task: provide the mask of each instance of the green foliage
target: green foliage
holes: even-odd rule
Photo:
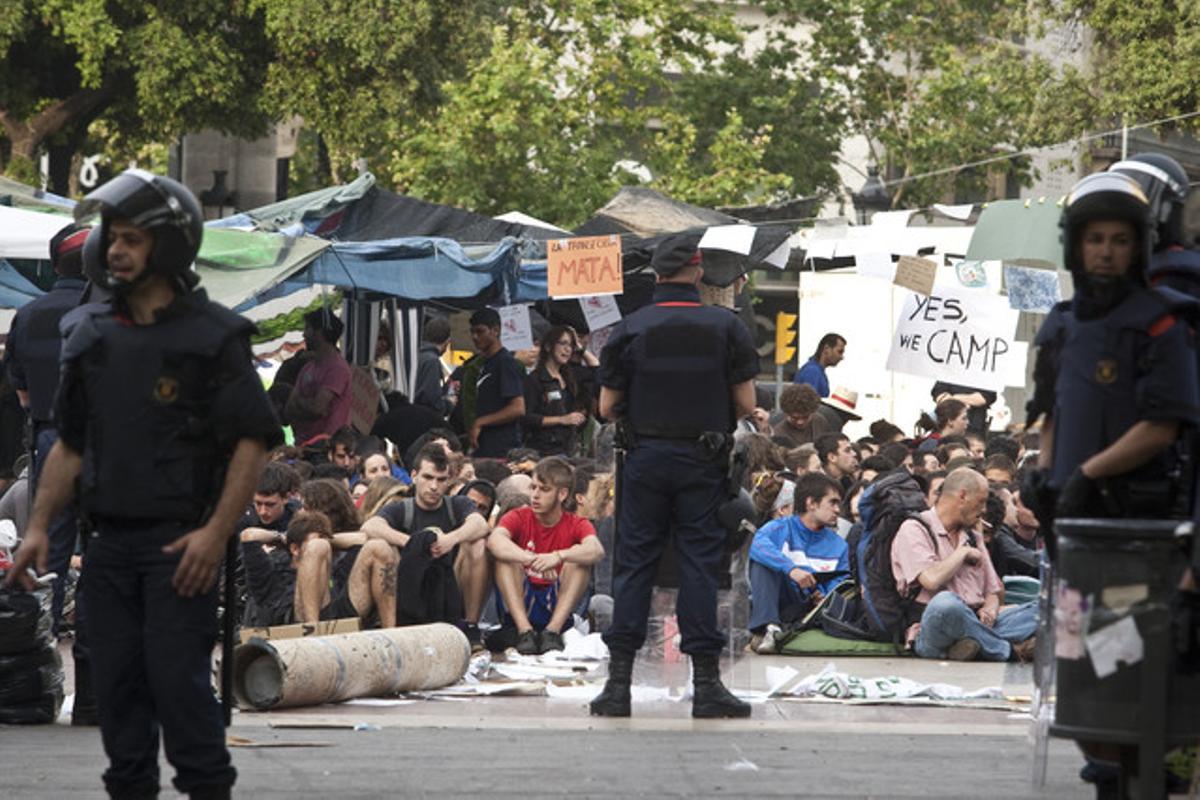
[[[336,309],[341,303],[341,294],[338,290],[325,297],[318,297],[306,306],[296,308],[271,318],[256,323],[257,331],[251,338],[253,345],[271,341],[280,337],[289,332],[300,331],[304,328],[304,315],[327,305]]]

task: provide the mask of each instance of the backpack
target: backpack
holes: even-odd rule
[[[891,562],[891,549],[897,531],[904,522],[914,519],[920,523],[936,548],[934,535],[928,524],[917,515],[928,510],[925,494],[918,483],[907,471],[899,470],[882,477],[866,489],[860,501],[860,514],[863,523],[862,534],[852,555],[862,591],[862,603],[868,627],[876,641],[893,642],[899,652],[903,647],[903,638],[909,625],[919,620],[924,607],[915,602],[919,587],[903,596],[897,590]]]
[[[411,530],[415,515],[415,500],[411,497],[400,499],[400,531],[409,534],[415,533]],[[449,529],[445,532],[456,530],[462,522],[458,517],[452,497],[448,496],[443,498],[450,521]]]

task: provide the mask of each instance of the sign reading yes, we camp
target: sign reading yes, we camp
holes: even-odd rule
[[[907,294],[893,337],[887,364],[887,369],[998,392],[1024,374],[1018,361],[1023,364],[1027,343],[1014,341],[1019,312],[1009,308],[1005,298],[990,293],[942,286],[937,288],[928,296],[915,292]]]
[[[621,247],[619,237],[614,235],[547,240],[547,283],[549,296],[555,298],[574,298],[598,295],[620,294],[623,290],[623,276],[621,268]]]

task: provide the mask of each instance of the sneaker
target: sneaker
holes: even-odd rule
[[[543,654],[555,651],[564,651],[564,642],[561,633],[548,630],[543,630],[540,635],[540,643],[539,652]]]
[[[981,646],[976,640],[969,638],[962,638],[953,643],[947,651],[946,656],[946,660],[957,661],[971,661],[976,660],[981,650]]]
[[[485,649],[480,629],[477,623],[465,622],[460,626],[468,640],[472,655],[479,653]]]
[[[782,631],[780,626],[772,623],[767,626],[759,641],[754,647],[755,653],[766,655],[778,653],[778,638]]]
[[[1012,659],[1024,663],[1032,662],[1035,656],[1036,642],[1036,636],[1032,636],[1025,640],[1011,644]]]
[[[518,633],[516,644],[516,649],[519,654],[524,655],[536,655],[540,652],[537,632],[532,629]]]

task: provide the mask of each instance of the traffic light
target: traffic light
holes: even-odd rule
[[[797,335],[795,326],[799,315],[782,312],[778,312],[776,317],[775,346],[775,365],[784,365],[791,362],[796,352],[795,344]]]

